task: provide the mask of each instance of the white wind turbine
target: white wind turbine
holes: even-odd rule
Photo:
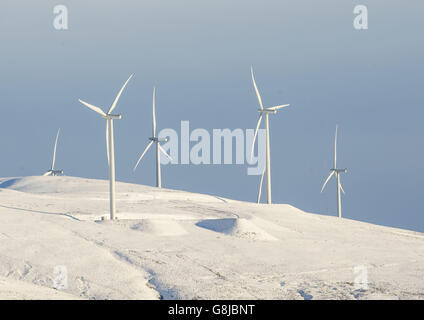
[[[267,203],[270,204],[272,203],[271,194],[271,178],[270,155],[270,141],[269,124],[269,120],[268,115],[277,113],[278,110],[285,107],[288,107],[290,104],[281,105],[267,108],[264,108],[261,97],[256,84],[253,71],[253,67],[251,67],[251,74],[252,80],[257,97],[260,108],[258,111],[260,114],[257,124],[252,145],[251,157],[253,157],[254,147],[256,138],[263,116],[265,115],[266,142],[266,166],[267,188]],[[258,202],[259,204],[261,192],[264,174],[262,174],[258,196]],[[257,151],[260,152],[260,150]]]
[[[165,142],[169,140],[166,138],[159,138],[156,133],[156,123],[155,106],[155,102],[156,90],[154,86],[153,93],[153,136],[149,138],[150,141],[145,149],[139,158],[136,164],[133,169],[133,171],[135,171],[138,165],[151,146],[155,143],[156,143],[156,186],[161,189],[161,175],[160,156],[160,152],[163,152],[165,156],[172,160],[172,159],[168,153],[164,150],[160,144],[161,142]]]
[[[114,139],[113,120],[122,118],[121,114],[117,115],[111,114],[115,107],[124,89],[129,81],[133,75],[131,75],[124,84],[118,93],[107,113],[106,113],[100,108],[96,106],[90,104],[79,99],[79,103],[80,102],[87,107],[101,115],[106,121],[106,138],[107,156],[109,167],[110,193],[110,219],[113,220],[116,218],[115,191],[115,170],[114,147]]]
[[[54,176],[58,175],[63,174],[63,170],[55,170],[54,168],[55,164],[56,152],[58,139],[60,131],[60,129],[59,127],[57,134],[54,147],[53,157],[51,166],[50,170],[49,170],[42,176]]]
[[[344,191],[340,181],[340,174],[342,173],[346,173],[348,169],[337,169],[337,139],[338,125],[336,125],[336,129],[334,147],[334,165],[332,169],[330,174],[323,185],[321,192],[322,193],[331,177],[335,174],[337,181],[337,199],[338,217],[341,218],[341,190],[345,195],[345,191]]]

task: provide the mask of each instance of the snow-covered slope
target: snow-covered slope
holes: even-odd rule
[[[259,205],[211,196],[117,182],[117,221],[100,220],[108,215],[108,181],[68,177],[0,178],[0,298],[36,299],[41,298],[63,299],[76,298],[112,299],[168,299],[177,298],[200,299],[315,299],[424,298],[424,234],[304,212],[289,205]],[[358,266],[366,266],[369,289],[358,290],[354,281],[360,279],[353,269]],[[58,269],[67,271],[67,288],[52,289],[58,280]]]

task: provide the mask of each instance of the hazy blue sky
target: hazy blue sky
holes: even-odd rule
[[[1,153],[0,176],[42,175],[50,166],[52,147],[57,129],[62,129],[57,156],[57,169],[64,169],[67,175],[107,179],[108,175],[105,146],[105,121],[77,102],[78,97],[105,108],[109,107],[120,87],[131,73],[136,73],[121,98],[116,111],[123,113],[124,119],[115,123],[117,180],[154,185],[154,152],[149,153],[134,174],[132,168],[151,134],[151,98],[153,85],[157,85],[157,113],[159,129],[172,128],[179,131],[181,120],[189,120],[191,128],[254,128],[257,118],[257,103],[250,77],[250,65],[254,65],[256,79],[266,106],[291,103],[291,107],[271,117],[271,135],[273,202],[288,203],[307,211],[336,215],[336,188],[334,179],[322,195],[319,191],[332,165],[332,143],[335,125],[339,124],[339,165],[350,170],[341,178],[346,194],[343,198],[343,214],[347,218],[424,231],[424,215],[422,203],[424,174],[423,166],[424,64],[422,1],[310,1],[183,0],[119,1],[36,1],[2,0],[0,4],[0,90],[1,104],[0,147]],[[212,194],[242,200],[255,201],[259,180],[259,176],[247,176],[245,165],[168,165],[163,168],[163,183],[165,187]],[[353,28],[353,8],[358,4],[367,4],[369,12],[369,29],[361,32]],[[69,30],[59,31],[53,28],[53,6],[65,4],[69,11]]]

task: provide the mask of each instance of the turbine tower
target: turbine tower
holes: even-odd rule
[[[271,178],[270,155],[270,142],[269,123],[269,119],[268,115],[277,113],[278,110],[285,107],[288,107],[290,104],[281,105],[267,108],[264,108],[260,94],[256,84],[253,71],[253,67],[251,67],[251,74],[252,80],[257,97],[260,108],[257,110],[260,114],[257,124],[252,145],[251,158],[253,157],[254,147],[256,138],[263,116],[265,115],[266,142],[266,167],[267,189],[267,203],[270,204],[272,203],[271,194]],[[259,204],[261,190],[263,181],[263,175],[260,184],[260,190],[258,196],[258,202]],[[260,150],[257,151],[260,152]]]
[[[53,157],[51,167],[43,176],[54,176],[63,174],[63,170],[55,170],[54,168],[55,164],[56,152],[58,139],[60,131],[60,129],[59,127],[57,134],[54,147]]]
[[[335,174],[337,181],[337,199],[338,217],[341,218],[341,190],[345,195],[345,191],[344,191],[340,181],[340,174],[342,173],[346,173],[348,169],[337,169],[337,139],[338,125],[336,125],[336,129],[334,145],[334,165],[332,169],[330,174],[323,185],[321,192],[322,193],[331,177]]]
[[[112,220],[116,219],[115,189],[115,170],[114,147],[114,139],[113,120],[122,118],[122,114],[116,115],[111,113],[115,108],[118,101],[124,89],[131,78],[133,77],[133,73],[127,80],[121,88],[112,104],[107,113],[106,113],[100,108],[96,106],[90,104],[79,99],[79,102],[94,111],[101,115],[106,121],[106,138],[107,156],[109,167],[110,193],[110,219]]]
[[[160,156],[160,152],[163,152],[171,161],[172,159],[168,153],[164,150],[160,144],[161,142],[165,142],[169,140],[166,138],[159,138],[156,133],[156,123],[155,106],[155,102],[156,90],[154,86],[153,91],[153,136],[149,138],[150,141],[145,149],[139,158],[134,168],[133,167],[133,171],[135,171],[138,165],[153,143],[156,143],[156,186],[161,189],[161,175]]]

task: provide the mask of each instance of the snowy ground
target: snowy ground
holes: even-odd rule
[[[289,205],[259,205],[211,196],[117,182],[117,221],[101,221],[102,216],[108,216],[108,181],[68,177],[0,178],[0,299],[160,299],[266,299],[424,299],[424,234],[304,212]],[[355,283],[359,273],[354,273],[354,268],[361,265],[366,266],[368,281],[368,289],[359,290]],[[57,266],[64,266],[67,271],[67,289],[53,289],[58,280]]]

